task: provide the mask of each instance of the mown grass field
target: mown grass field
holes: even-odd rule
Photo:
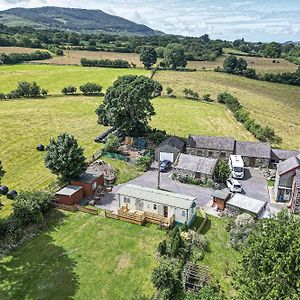
[[[6,173],[2,183],[7,185],[9,188],[19,190],[33,190],[46,188],[47,186],[55,181],[56,177],[45,168],[43,160],[45,153],[36,151],[36,145],[40,143],[47,145],[50,139],[63,132],[67,132],[75,136],[79,143],[85,150],[85,157],[91,157],[94,152],[98,150],[102,146],[94,142],[94,138],[104,131],[104,127],[97,125],[97,118],[95,110],[102,100],[100,97],[69,96],[67,97],[49,97],[45,99],[39,99],[6,101],[2,101],[0,105],[0,147],[1,159]],[[123,162],[107,160],[120,170],[120,182],[131,179],[139,174],[135,168],[126,164]],[[10,213],[11,209],[10,205],[5,205],[0,212],[0,216],[6,215]],[[11,202],[4,197],[0,197],[1,201],[5,204],[11,204]]]
[[[51,94],[59,94],[64,86],[73,85],[78,87],[82,84],[89,82],[94,82],[100,84],[105,89],[112,85],[113,82],[120,76],[131,74],[136,75],[147,75],[151,73],[142,69],[123,69],[101,68],[86,68],[78,66],[62,66],[44,65],[22,64],[24,65],[2,66],[0,68],[0,92],[8,92],[16,88],[18,81],[36,81],[42,88],[46,88]]]
[[[76,299],[81,300],[90,299],[109,300],[122,299],[126,300],[131,299],[134,295],[143,293],[149,297],[153,296],[154,290],[151,281],[151,273],[156,263],[155,252],[158,244],[164,236],[164,232],[156,229],[156,226],[142,227],[124,222],[80,213],[63,213],[54,210],[51,214],[51,223],[41,234],[29,241],[19,248],[0,260],[0,299],[14,300],[33,299]]]
[[[155,75],[154,79],[162,83],[165,88],[169,86],[174,89],[175,95],[182,96],[183,88],[190,88],[202,95],[210,93],[215,100],[219,93],[226,91],[236,96],[256,120],[263,124],[273,127],[278,134],[283,138],[283,142],[279,147],[290,149],[300,149],[300,137],[299,133],[300,123],[300,87],[296,86],[278,84],[248,79],[243,77],[221,73],[207,71],[199,72],[180,72],[160,71]],[[224,122],[219,125],[224,126],[224,130],[227,130],[227,135],[232,136],[234,132],[226,129],[228,125]]]

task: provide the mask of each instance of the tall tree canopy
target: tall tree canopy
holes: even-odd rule
[[[187,63],[186,56],[184,50],[184,48],[179,44],[168,44],[166,48],[164,54],[164,59],[163,61],[166,66],[172,69],[176,69],[180,67],[186,67]]]
[[[265,57],[274,58],[278,58],[280,57],[283,50],[283,46],[279,43],[275,42],[270,42],[272,43],[267,44],[264,50],[263,49],[263,54]]]
[[[263,220],[253,230],[247,239],[246,244],[241,253],[241,259],[238,270],[235,275],[235,285],[238,291],[238,299],[243,300],[255,299],[266,300],[288,300],[299,299],[300,291],[300,219],[289,214],[288,211],[283,211],[277,217]]]
[[[98,123],[104,125],[110,125],[127,135],[136,136],[144,133],[148,126],[148,122],[151,120],[151,116],[155,114],[153,105],[150,100],[153,97],[160,95],[162,91],[162,86],[157,82],[144,76],[139,76],[130,75],[121,77],[114,82],[113,86],[108,89],[103,103],[98,108],[96,112],[98,116]]]
[[[56,138],[58,139],[51,139],[49,144],[46,149],[45,162],[45,166],[50,169],[52,173],[58,175],[61,179],[66,180],[70,179],[79,175],[86,170],[85,158],[83,154],[83,149],[78,144],[77,140],[73,136],[63,133]]]
[[[236,56],[232,55],[229,56],[225,58],[223,65],[224,71],[227,73],[239,74],[243,74],[243,73],[247,68],[247,62],[245,59],[241,58],[237,58]]]
[[[146,67],[144,68],[150,69],[152,65],[154,65],[157,61],[157,54],[155,48],[148,46],[147,47],[143,47],[140,54],[140,60],[143,64]]]

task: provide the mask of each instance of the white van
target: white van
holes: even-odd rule
[[[230,155],[229,161],[229,165],[231,170],[232,177],[238,179],[243,179],[244,175],[244,163],[242,157],[239,155]]]

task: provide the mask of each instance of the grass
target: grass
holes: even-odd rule
[[[207,103],[194,101],[185,99],[162,98],[158,98],[153,101],[156,114],[151,122],[151,126],[154,127],[166,130],[170,134],[181,136],[186,138],[189,134],[210,135],[232,136],[239,139],[250,140],[254,140],[253,136],[244,129],[224,107],[216,103]]]
[[[40,143],[47,145],[50,139],[63,132],[67,132],[73,135],[77,138],[79,143],[85,150],[85,157],[91,157],[93,153],[103,147],[93,141],[95,137],[104,131],[104,127],[97,125],[97,118],[95,110],[102,100],[100,97],[68,96],[66,97],[49,97],[45,99],[2,101],[0,107],[0,147],[1,159],[6,173],[1,182],[12,189],[21,190],[31,190],[42,189],[53,183],[56,178],[49,170],[45,168],[43,161],[44,153],[36,151],[36,145]],[[107,161],[119,170],[118,178],[118,182],[125,182],[141,174],[134,167],[130,166],[126,163],[108,159]],[[0,216],[5,216],[10,213],[11,209],[10,205],[11,201],[7,200],[6,197],[0,197],[1,201],[5,204],[0,212]]]
[[[299,136],[300,120],[300,87],[259,81],[233,75],[206,71],[207,72],[181,72],[161,71],[156,74],[155,79],[162,83],[165,88],[169,86],[174,89],[176,95],[181,96],[184,88],[190,88],[196,91],[201,95],[209,93],[215,100],[219,93],[226,91],[238,97],[241,102],[255,119],[262,124],[271,126],[283,138],[283,142],[280,147],[290,149],[300,149],[300,140]],[[214,126],[221,131],[227,132],[228,136],[240,133],[236,132],[228,128],[228,119],[224,119],[220,122],[214,120],[213,115],[218,109],[212,112],[209,126]],[[195,118],[196,113],[191,108],[188,113]],[[184,120],[187,124],[194,120],[188,117]],[[206,126],[209,122],[201,118]],[[204,111],[200,112],[201,109],[197,112],[205,116]],[[169,115],[174,114],[173,110],[169,110]],[[200,130],[205,130],[205,126],[196,129]],[[178,110],[178,114],[185,112]],[[211,104],[217,107],[219,104]]]
[[[210,271],[213,276],[219,283],[221,287],[224,291],[227,299],[231,299],[235,296],[235,292],[232,286],[232,278],[230,275],[230,271],[232,271],[235,267],[239,258],[238,252],[233,249],[230,244],[228,232],[226,230],[226,225],[228,221],[225,217],[221,218],[216,218],[210,216],[207,223],[202,232],[208,242],[208,252],[206,252],[204,258],[201,262],[201,264],[208,266]]]
[[[69,85],[74,85],[78,87],[82,84],[89,82],[95,82],[101,84],[106,89],[120,76],[131,74],[136,75],[146,75],[150,74],[149,71],[138,69],[124,69],[102,68],[87,68],[76,66],[60,66],[42,65],[22,64],[24,65],[0,66],[0,92],[8,92],[16,88],[18,81],[36,81],[42,88],[46,88],[51,94],[61,93],[62,88]]]
[[[147,228],[102,217],[97,217],[81,213],[62,213],[54,210],[51,214],[52,226],[48,226],[45,231],[5,257],[0,262],[0,298],[17,300],[22,299],[109,299],[130,299],[137,293],[144,293],[149,297],[153,296],[154,290],[151,281],[151,274],[155,264],[155,249],[165,233],[153,227]]]

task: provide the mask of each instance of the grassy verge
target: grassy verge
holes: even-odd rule
[[[89,215],[81,213],[63,213],[56,211],[51,213],[48,229],[38,236],[27,242],[21,247],[0,261],[0,299],[90,299],[131,299],[135,293],[144,293],[149,297],[153,295],[154,289],[151,283],[151,272],[155,265],[154,253],[159,241],[163,238],[164,232],[151,227],[146,228],[119,221]]]

